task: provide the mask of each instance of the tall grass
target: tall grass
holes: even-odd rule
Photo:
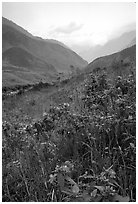
[[[71,99],[68,103],[64,103],[51,107],[49,111],[45,113],[42,119],[29,124],[19,123],[18,120],[13,125],[6,121],[3,122],[3,191],[3,201],[26,202],[30,201],[41,202],[51,202],[55,201],[66,202],[72,201],[85,202],[95,201],[93,202],[136,201],[136,181],[135,177],[136,171],[136,132],[135,99],[135,79],[132,75],[126,79],[118,78],[114,84],[109,83],[105,75],[94,76],[90,74],[86,81],[72,91]]]

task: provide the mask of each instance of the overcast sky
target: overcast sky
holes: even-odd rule
[[[46,2],[40,3],[33,2],[29,3],[26,2],[22,3],[17,2],[15,3],[11,2],[7,3],[5,1],[2,5],[2,15],[7,18],[13,21],[35,35],[45,38],[55,39],[61,41],[71,47],[75,45],[78,46],[85,45],[89,45],[104,44],[110,39],[116,36],[121,34],[126,31],[132,30],[135,28],[136,18],[136,4],[131,2],[119,3],[96,3],[92,2],[86,3],[79,2],[73,3],[56,3],[52,2],[50,3]]]

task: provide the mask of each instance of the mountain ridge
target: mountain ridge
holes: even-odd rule
[[[90,48],[87,50],[80,52],[79,51],[79,55],[83,56],[89,63],[98,57],[99,57],[115,53],[116,52],[120,51],[128,47],[130,43],[130,46],[132,46],[131,41],[136,38],[136,32],[135,30],[131,30],[133,31],[126,32],[121,35],[121,36],[114,38],[110,40],[104,45],[103,46],[101,45],[94,46]]]
[[[44,80],[51,80],[51,77],[56,79],[58,77],[58,73],[68,74],[73,70],[79,69],[83,69],[88,63],[84,60],[72,50],[61,43],[55,40],[42,39],[34,36],[24,29],[13,22],[5,18],[2,18],[2,43],[3,65],[3,79],[6,85],[6,79],[11,81],[11,85],[12,83],[13,74],[18,74],[15,72],[7,73],[5,69],[8,67],[7,70],[11,65],[13,71],[13,68],[18,69],[22,67],[26,68],[29,72],[31,75],[31,70],[35,76],[32,83]],[[17,63],[16,57],[18,54],[18,62],[15,66],[15,60]],[[24,64],[20,63],[25,61],[30,63]],[[27,73],[24,78],[28,78]],[[16,52],[19,48],[19,53]],[[19,59],[21,60],[19,63]],[[32,82],[30,79],[30,83]],[[11,49],[13,52],[12,54]],[[35,69],[35,74],[34,72]],[[19,79],[18,82],[19,84]]]
[[[89,63],[87,67],[85,68],[84,73],[88,73],[92,72],[96,73],[101,72],[106,72],[109,77],[109,78],[113,79],[116,76],[120,75],[125,76],[123,75],[131,74],[131,72],[135,72],[136,70],[136,45],[133,45],[133,46],[126,48],[118,52],[108,55],[97,58],[90,63]]]
[[[68,47],[68,49],[61,45],[63,43],[51,43],[51,40],[46,39],[42,39],[38,37],[33,36],[30,34],[29,36],[28,32],[23,29],[23,32],[21,32],[21,26],[18,31],[18,27],[15,23],[15,26],[14,23],[10,24],[10,22],[7,23],[8,20],[7,19],[5,20],[4,18],[3,27],[3,40],[9,41],[7,42],[9,43],[16,43],[17,45],[17,39],[18,41],[18,46],[23,46],[25,45],[28,50],[31,50],[29,51],[34,53],[33,54],[38,56],[44,60],[48,62],[46,63],[52,64],[57,70],[58,71],[68,72],[67,68],[68,69],[70,69],[69,62],[69,58],[71,63],[70,65],[81,68],[86,66],[87,64],[88,63],[79,56],[79,55],[70,49]],[[7,39],[4,39],[6,34],[8,35],[8,31],[11,39],[11,37],[12,36],[13,37],[12,42],[8,39],[10,38],[8,36]],[[54,61],[58,62],[57,65]],[[63,62],[61,63],[61,65],[59,61]],[[75,57],[74,54],[74,52],[75,53]],[[5,23],[6,20],[6,25]],[[15,31],[16,28],[16,33]],[[62,53],[62,57],[61,55]],[[64,53],[64,57],[63,55]],[[62,58],[63,56],[63,60]]]

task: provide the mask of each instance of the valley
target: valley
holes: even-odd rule
[[[97,75],[89,74],[81,74],[68,80],[65,80],[57,84],[45,87],[38,87],[23,93],[10,96],[6,96],[3,100],[3,174],[3,201],[31,201],[35,202],[42,201],[82,202],[103,201],[107,200],[111,202],[126,202],[135,200],[135,143],[135,123],[136,119],[135,112],[135,78],[132,74],[125,78],[119,78],[112,85],[103,73]],[[106,192],[106,197],[101,190],[95,197],[89,193],[89,188],[92,187],[92,192],[96,190],[96,185],[102,186],[106,191],[107,185],[110,190]],[[26,188],[23,182],[20,172],[22,170],[26,184]],[[133,186],[129,189],[129,182],[133,180]],[[7,184],[9,191],[9,195],[7,194],[6,189]],[[84,195],[83,193],[85,184],[87,186]],[[69,178],[69,184],[66,184],[66,178]],[[116,127],[116,135],[114,135],[114,127]],[[19,191],[24,189],[24,195]],[[54,188],[54,198],[51,196]],[[8,172],[12,178],[7,177]],[[103,173],[105,176],[105,181],[102,177]],[[40,185],[43,187],[40,192]],[[63,181],[57,179],[61,177]],[[72,189],[68,186],[72,184]],[[6,178],[9,180],[6,184]],[[61,184],[64,180],[65,184]],[[21,185],[19,188],[18,183]]]
[[[5,18],[1,19],[3,24],[2,35],[3,42],[2,63],[2,188],[2,201],[5,202],[136,202],[136,45],[134,40],[129,48],[127,43],[125,48],[108,55],[102,56],[101,55],[89,64],[67,46],[56,40],[44,39],[34,36],[19,26]]]
[[[78,55],[70,49],[63,44],[57,41],[47,40],[40,38],[34,36],[29,33],[19,26],[5,18],[2,18],[2,37],[3,43],[2,43],[3,77],[3,86],[10,86],[31,84],[37,83],[41,81],[47,82],[54,81],[58,78],[60,73],[67,75],[73,72],[77,72],[77,70],[81,69],[87,65],[88,63],[84,60]]]

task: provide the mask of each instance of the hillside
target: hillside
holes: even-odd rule
[[[130,71],[134,71],[135,73],[136,59],[136,45],[135,45],[113,54],[98,58],[89,64],[88,65],[85,70],[86,73],[93,72],[106,71],[109,77],[109,78],[113,78],[118,75],[126,76],[132,72]]]
[[[2,143],[2,202],[79,202],[136,202],[136,76],[136,2],[118,2],[113,4],[109,2],[52,2],[2,2],[2,53],[2,129],[1,133]]]
[[[94,46],[84,50],[84,51],[79,52],[80,56],[81,56],[89,62],[90,62],[99,57],[107,55],[112,54],[126,48],[136,44],[135,38],[136,40],[136,32],[134,29],[133,31],[127,32],[123,34],[119,37],[113,38],[115,39],[110,40],[104,45],[103,46],[101,45]]]
[[[109,83],[108,79],[103,75],[96,76],[92,74],[87,74],[87,78],[83,83],[70,79],[66,83],[47,87],[37,90],[34,89],[24,93],[6,97],[2,102],[3,120],[2,129],[3,133],[2,152],[2,164],[3,168],[2,175],[2,196],[3,202],[136,202],[136,109],[135,99],[136,93],[135,78],[128,76],[124,79],[118,80],[113,84]]]
[[[9,89],[7,94],[3,95],[2,106],[2,118],[3,122],[2,127],[2,164],[3,168],[2,177],[2,196],[3,202],[136,202],[136,102],[136,86],[135,73],[128,75],[135,70],[136,61],[136,45],[117,53],[96,59],[86,67],[85,72],[66,80],[56,83],[52,85],[40,83],[36,86],[17,87],[18,89]],[[21,74],[21,71],[28,72],[26,75],[18,75],[19,83],[26,77],[26,81],[33,77],[33,71],[28,74],[32,67],[33,62],[43,69],[44,64],[30,52],[22,48],[16,46],[8,49],[3,53],[3,58],[4,68],[16,74]],[[109,76],[116,79],[110,83]],[[15,65],[8,67],[7,61]],[[46,71],[55,70],[53,66]],[[104,75],[102,71],[106,71],[108,76]],[[120,74],[124,77],[115,77]],[[36,68],[34,65],[34,73]]]
[[[12,47],[19,47],[26,50],[34,56],[49,64],[50,64],[55,67],[55,69],[59,72],[67,73],[70,72],[70,66],[82,68],[86,66],[87,62],[85,61],[78,55],[74,52],[68,48],[59,43],[56,43],[56,41],[46,40],[45,40],[41,38],[32,36],[32,35],[17,25],[7,19],[3,18],[2,23],[2,32],[3,52]]]
[[[21,48],[17,47],[12,47],[10,48],[4,52],[3,51],[2,59],[3,57],[3,61],[8,61],[10,64],[21,67],[29,67],[27,68],[31,67],[35,69],[37,69],[38,66],[40,72],[41,68],[46,70],[47,72],[56,73],[56,72],[55,68],[51,65],[51,66],[44,61],[43,61],[36,57],[32,55],[32,54],[25,50]]]

